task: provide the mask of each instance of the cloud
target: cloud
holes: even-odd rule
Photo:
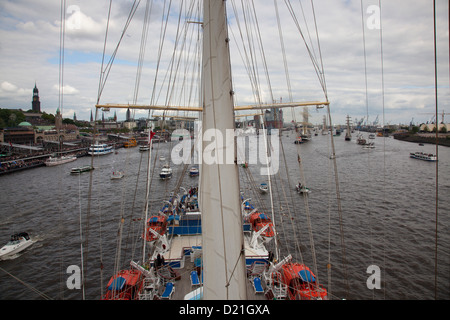
[[[3,81],[0,85],[0,93],[10,95],[20,95],[22,96],[32,91],[30,90],[28,90],[28,91],[22,88],[19,88],[15,85],[7,81]]]
[[[418,112],[430,112],[434,102],[434,73],[432,5],[427,1],[413,2],[404,0],[382,1],[383,70],[381,63],[381,48],[380,29],[367,29],[367,6],[379,3],[372,0],[364,0],[362,11],[358,0],[322,0],[313,2],[317,21],[312,20],[311,2],[292,2],[298,22],[306,41],[318,59],[319,50],[315,36],[315,21],[318,30],[328,93],[333,117],[337,122],[344,121],[347,114],[354,117],[365,116],[367,111],[373,119],[383,112],[382,75],[384,79],[384,107],[388,120],[395,122],[409,122],[412,117],[419,120]],[[58,105],[59,58],[60,4],[53,1],[34,2],[25,0],[0,1],[0,101],[2,105],[22,107],[30,104],[34,82],[38,85],[42,109],[54,113]],[[263,103],[271,98],[288,100],[289,95],[279,34],[273,1],[254,1],[265,57],[263,62],[258,42],[249,42],[246,31],[251,30],[250,38],[255,39],[256,29],[248,29],[246,24],[255,22],[247,14],[245,22],[239,3],[235,13],[230,0],[228,7],[233,68],[233,81],[236,103],[247,104],[255,102],[248,70],[257,74],[258,80],[252,79],[262,94]],[[64,86],[64,109],[76,112],[77,118],[88,120],[96,102],[109,2],[80,0],[69,4],[66,11]],[[178,70],[177,77],[164,71],[169,68],[177,32],[182,40],[185,36],[201,37],[201,27],[191,23],[187,33],[177,27],[179,2],[174,0],[166,31],[167,39],[164,43],[157,87],[153,88],[156,70],[163,8],[159,2],[154,2],[153,6],[138,98],[138,102],[148,104],[153,94],[159,98],[158,103],[186,103],[173,97],[180,92],[183,98],[198,96],[198,87],[169,90],[168,79],[177,84],[194,82],[188,76],[194,68],[186,62],[188,55],[181,56],[180,63],[173,65],[172,71]],[[277,1],[291,85],[293,100],[323,100],[323,93],[302,39],[291,15],[286,8],[286,2]],[[139,7],[123,38],[100,102],[132,103],[133,99],[145,4]],[[446,106],[450,101],[448,83],[449,58],[448,2],[438,1],[438,63],[439,101]],[[106,49],[107,60],[111,55],[120,37],[133,1],[113,2]],[[252,70],[242,60],[245,55],[241,39],[241,30],[245,42],[248,57],[258,65]],[[323,114],[313,112],[312,121],[321,123]],[[198,53],[192,47],[197,43],[193,42],[183,48],[190,48],[191,57]],[[363,22],[365,26],[366,49],[364,54],[362,27]],[[270,78],[266,77],[263,63],[267,64]],[[366,74],[368,88],[366,97],[365,81]],[[117,114],[124,117],[124,113],[118,110]]]
[[[8,92],[15,92],[17,90],[17,86],[14,85],[6,81],[5,81],[1,83],[0,88],[5,91]]]
[[[74,95],[79,93],[79,90],[69,85],[64,85],[61,89],[59,85],[56,84],[52,87],[56,90],[64,94],[65,95]]]

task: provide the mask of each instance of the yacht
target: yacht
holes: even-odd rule
[[[12,235],[10,241],[4,246],[0,249],[0,258],[4,258],[11,257],[11,256],[24,250],[33,244],[34,242],[26,232],[23,232]]]
[[[164,165],[160,173],[160,178],[163,179],[167,179],[172,177],[172,170],[168,164],[167,164],[165,165]]]

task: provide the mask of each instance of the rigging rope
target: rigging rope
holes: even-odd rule
[[[60,10],[60,32],[59,55],[59,73],[58,96],[58,108],[57,112],[61,112],[60,113],[62,117],[63,111],[63,97],[64,75],[64,55],[65,39],[66,1],[62,0]],[[61,252],[60,261],[60,294],[62,299],[64,298],[64,294],[63,277],[64,274],[63,269],[64,269],[63,264],[64,264],[62,252],[63,252],[64,244],[63,242],[64,236],[61,236],[60,243]],[[62,156],[61,150],[62,152],[63,141],[59,131],[63,129],[57,126],[58,134],[58,146],[59,156]],[[61,201],[58,201],[59,223],[59,229],[62,230],[63,222],[61,203]],[[62,189],[61,184],[63,179],[62,174],[61,168],[59,168],[58,173],[59,195],[61,195]]]
[[[435,148],[436,158],[438,161],[435,162],[435,175],[436,179],[435,184],[435,261],[435,265],[434,294],[435,300],[437,300],[438,274],[438,214],[439,204],[438,200],[439,181],[439,169],[438,162],[439,164],[438,142],[438,103],[438,89],[437,66],[437,51],[436,34],[437,30],[436,21],[436,2],[437,1],[433,0],[433,8],[434,32],[433,30],[434,38],[434,70],[435,82],[434,86],[435,94],[435,118],[436,116]],[[449,14],[449,27],[450,25],[450,12]]]
[[[367,122],[369,118],[368,88],[367,71],[367,60],[366,47],[365,28],[364,13],[363,0],[361,0],[360,7],[361,5],[361,15],[362,37],[363,42],[364,62],[365,88]],[[369,229],[369,233],[370,257],[371,265],[374,264],[373,247],[373,240],[372,217],[372,205],[368,203],[366,206],[368,214],[369,224],[368,222]],[[371,178],[371,163],[370,165],[371,155],[367,152],[367,168],[368,166],[367,175],[367,179]],[[376,298],[375,297],[375,292],[376,291],[372,290],[372,299]]]
[[[126,31],[135,13],[140,2],[135,0],[131,8],[123,30],[119,40],[105,68],[104,68],[104,63],[106,51],[107,38],[109,27],[112,0],[111,0],[109,5],[104,44],[102,58],[97,100],[97,104],[99,104],[101,96],[114,60]],[[89,241],[90,219],[92,196],[93,172],[91,169],[90,174],[88,197],[88,203],[86,215],[85,240],[84,260],[84,270],[86,270],[89,251]],[[94,143],[97,143],[97,131],[98,109],[96,107],[94,129],[93,128]],[[83,277],[83,287],[86,289],[87,276]],[[100,268],[103,269],[102,256],[100,256]],[[91,166],[94,167],[94,155],[91,158]],[[102,278],[100,281],[102,287]]]
[[[47,300],[53,300],[53,299],[43,292],[37,289],[20,279],[13,275],[12,274],[1,267],[0,266],[0,270],[4,272],[28,288],[42,297]]]
[[[386,149],[385,128],[385,93],[384,70],[384,62],[383,39],[383,32],[382,21],[381,12],[382,14],[381,0],[378,1],[380,12],[380,47],[381,69],[381,75],[382,95],[382,99],[383,127],[383,186],[387,185],[386,184]],[[388,282],[386,280],[386,252],[385,248],[386,248],[385,242],[386,237],[385,234],[386,226],[383,229],[383,246],[384,250],[383,251],[383,278],[385,283],[383,292],[384,296],[384,300],[386,297],[386,287]],[[386,202],[385,198],[386,192],[385,188],[383,188],[383,202]],[[386,222],[386,210],[383,217],[383,222]]]

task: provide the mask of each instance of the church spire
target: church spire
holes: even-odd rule
[[[35,81],[35,86],[33,90],[32,104],[32,108],[33,112],[38,113],[39,113],[41,112],[40,108],[39,91],[37,87],[36,83]]]

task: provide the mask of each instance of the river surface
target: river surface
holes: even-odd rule
[[[295,259],[301,259],[312,268],[316,260],[318,278],[335,299],[375,300],[384,299],[435,299],[436,164],[409,158],[409,152],[421,151],[435,153],[435,146],[398,141],[391,138],[375,137],[375,149],[367,150],[356,144],[354,135],[352,141],[344,141],[344,134],[334,137],[341,209],[339,215],[333,162],[330,158],[331,150],[330,136],[313,136],[312,141],[295,146],[293,134],[283,133],[280,163],[280,176],[271,179],[274,202],[275,219],[280,236],[281,255],[292,253]],[[113,273],[120,238],[120,265],[125,268],[131,260],[141,260],[140,234],[146,187],[146,175],[143,169],[147,164],[148,153],[139,152],[138,148],[118,149],[118,153],[95,158],[91,190],[89,194],[91,174],[71,175],[70,168],[91,163],[91,157],[83,157],[74,162],[54,167],[40,167],[0,177],[0,243],[5,245],[12,233],[26,231],[37,241],[32,246],[12,259],[0,261],[0,299],[42,299],[46,296],[55,299],[83,299],[83,289],[68,289],[67,281],[73,273],[67,269],[71,266],[81,267],[81,249],[86,255],[86,286],[84,292],[86,299],[99,299]],[[437,299],[450,299],[450,148],[439,146],[438,181],[438,240]],[[164,182],[157,177],[162,164],[159,158],[162,154],[168,159],[175,142],[156,145],[152,153],[152,165],[156,168],[150,191],[150,212],[155,214],[183,175],[181,186],[187,188],[198,185],[198,177],[189,177],[181,165],[172,165],[174,177]],[[260,200],[259,206],[270,212],[269,196],[253,192],[261,182],[267,182],[267,177],[259,174],[260,165],[250,165],[248,169],[241,169],[241,190],[255,201]],[[302,177],[311,191],[307,199],[295,192],[294,186]],[[120,180],[110,180],[113,170],[125,171],[125,177]],[[298,162],[297,147],[300,151],[301,167]],[[301,248],[302,255],[295,253],[295,247]],[[82,247],[80,239],[89,240]]]

